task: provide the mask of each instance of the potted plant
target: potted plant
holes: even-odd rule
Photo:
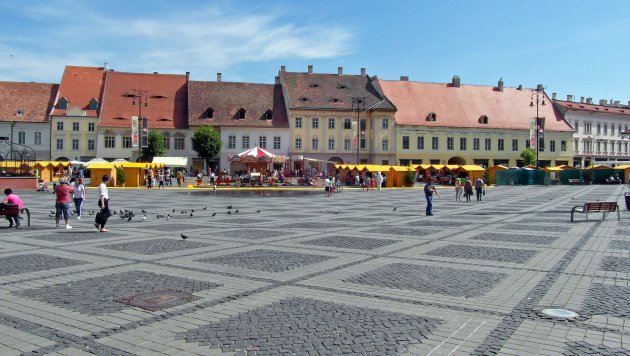
[[[124,171],[120,166],[116,171],[116,181],[119,186],[124,187],[126,182],[126,175]]]
[[[415,171],[410,168],[408,168],[408,169],[404,176],[404,185],[408,187],[414,186],[413,185],[415,181]]]

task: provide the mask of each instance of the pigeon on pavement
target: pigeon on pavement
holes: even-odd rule
[[[182,239],[185,240],[189,237],[188,236],[183,234],[180,234]]]

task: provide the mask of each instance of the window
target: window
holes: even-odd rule
[[[317,151],[319,148],[319,142],[317,137],[313,137],[315,138],[312,138],[312,149],[313,151]]]
[[[302,139],[300,137],[296,137],[295,140],[295,149],[301,149],[302,147]]]
[[[26,135],[25,131],[19,131],[18,134],[18,144],[20,144],[24,145],[25,143],[25,139]]]
[[[601,143],[599,140],[596,144],[596,152],[599,153],[601,152]]]
[[[335,150],[335,139],[333,138],[329,138],[328,141],[328,150]]]
[[[170,137],[166,136],[164,138],[164,147],[166,150],[170,150]]]
[[[59,150],[63,150],[64,148],[64,144],[63,139],[57,139],[56,142],[56,149]]]
[[[621,154],[622,152],[622,143],[620,142],[618,142],[618,145],[617,154]]]
[[[80,129],[80,127],[79,122],[73,122],[72,127],[72,131],[79,131]]]
[[[409,136],[403,136],[402,139],[402,149],[409,149]]]
[[[296,117],[295,120],[295,127],[297,128],[301,128],[302,126],[302,118],[300,117]]]
[[[424,150],[424,136],[418,136],[417,139],[417,149],[420,150]]]
[[[72,150],[79,150],[80,142],[79,144],[79,139],[73,139],[72,142]]]
[[[228,149],[235,149],[236,145],[236,136],[232,135],[229,135],[228,138]]]
[[[63,97],[62,97],[59,101],[58,105],[60,110],[61,109],[66,110],[68,107],[68,103],[69,103],[67,99]]]
[[[452,137],[447,137],[447,150],[454,150],[454,138]]]
[[[622,129],[622,125],[618,125],[618,130],[616,131],[620,134],[621,134],[623,130]]]
[[[579,122],[576,121],[574,124],[574,127],[576,134],[579,130]]]
[[[122,139],[122,147],[125,148],[130,148],[132,147],[132,143],[131,138],[130,136],[123,136]]]
[[[266,136],[259,136],[259,147],[265,149],[267,148],[266,142],[267,144]]]
[[[238,118],[241,119],[245,119],[246,115],[246,110],[242,108],[238,111]]]
[[[561,152],[566,152],[567,150],[567,142],[565,140],[561,140],[560,144],[561,146],[560,148]]]
[[[473,150],[477,151],[480,150],[480,139],[478,138],[473,138]]]
[[[94,151],[95,149],[95,140],[93,139],[89,139],[88,142],[88,150],[90,151]]]
[[[388,138],[387,140],[386,138],[382,140],[382,151],[388,151]]]
[[[518,151],[518,140],[516,139],[512,139],[512,151]]]
[[[592,141],[583,141],[583,151],[590,152],[592,151]]]
[[[352,122],[350,118],[345,118],[344,121],[344,127],[342,128],[347,129],[351,129],[352,125]]]
[[[95,123],[88,123],[88,131],[93,132],[95,131]]]
[[[174,137],[174,149],[177,150],[184,150],[185,148],[185,143],[184,138],[180,137],[176,137],[175,139]]]
[[[107,148],[115,148],[115,136],[105,136],[104,141],[104,147]]]
[[[312,128],[314,129],[318,129],[319,127],[319,119],[317,117],[313,117],[315,118],[312,118]]]
[[[608,125],[606,124],[604,124],[603,129],[603,134],[606,135],[608,134]]]
[[[599,135],[601,134],[601,124],[599,123],[597,123],[596,128],[596,134]]]
[[[92,98],[89,103],[89,105],[88,109],[91,110],[97,110],[98,108],[99,102],[94,98]]]
[[[526,139],[525,142],[525,148],[530,148],[530,139]]]
[[[484,115],[482,115],[481,117],[480,115],[479,122],[481,124],[488,124],[488,116]]]
[[[439,138],[437,137],[432,137],[432,150],[439,150]]]
[[[34,145],[41,145],[41,140],[42,136],[41,132],[35,132],[34,135]]]
[[[550,152],[555,152],[556,150],[556,144],[555,140],[550,140],[549,144],[549,148]]]
[[[211,119],[213,118],[213,114],[214,112],[213,108],[209,107],[206,111],[206,118]]]
[[[247,149],[250,148],[250,136],[246,135],[244,136],[242,136],[242,147],[243,149]]]
[[[486,138],[485,141],[485,150],[489,150],[493,149],[491,147],[491,138]]]
[[[590,122],[585,122],[584,125],[584,133],[591,134],[592,132],[592,123]]]
[[[438,116],[434,113],[432,112],[428,114],[426,118],[426,121],[436,121],[437,117]]]
[[[329,118],[328,121],[328,128],[331,129],[335,129],[335,118]]]
[[[273,149],[277,150],[281,149],[281,137],[279,136],[274,136],[273,141]]]
[[[574,151],[577,153],[579,150],[579,140],[574,140]]]
[[[367,120],[365,119],[361,119],[360,122],[360,130],[363,136],[365,135],[365,133],[367,126]]]
[[[461,138],[460,139],[460,150],[463,151],[467,150],[467,138],[463,137]]]
[[[57,131],[63,131],[64,129],[64,125],[63,121],[57,121]]]
[[[360,149],[365,149],[366,147],[366,142],[367,142],[365,137],[362,134],[360,141]]]
[[[389,126],[389,119],[387,118],[383,118],[382,121],[382,128],[383,130],[387,130]]]
[[[504,139],[498,139],[498,150],[500,151],[504,151]]]
[[[347,151],[351,150],[351,139],[349,138],[345,138],[344,141],[344,150]]]
[[[611,136],[614,136],[615,134],[615,128],[614,124],[611,124],[611,128],[610,126],[611,132]]]

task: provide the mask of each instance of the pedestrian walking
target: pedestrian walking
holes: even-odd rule
[[[464,194],[466,198],[466,201],[471,201],[471,197],[473,193],[473,187],[472,183],[468,177],[466,177],[466,180],[464,184]]]
[[[324,180],[325,195],[326,197],[330,197],[331,183],[330,178],[326,176]]]
[[[483,192],[484,184],[483,180],[479,177],[475,180],[475,185],[474,183],[477,201],[481,201],[483,199],[481,199]]]
[[[75,209],[77,213],[77,220],[80,220],[82,215],[82,207],[85,197],[86,189],[84,185],[81,177],[78,177],[75,181],[74,185],[74,189],[73,198]]]
[[[102,210],[96,214],[95,221],[95,227],[101,232],[108,232],[105,228],[107,221],[111,214],[109,207],[109,198],[107,186],[111,178],[107,175],[102,176],[102,181],[99,186],[99,196],[98,205]]]
[[[366,175],[365,180],[366,191],[370,192],[371,183],[372,185],[372,180],[370,176],[368,175]]]
[[[461,182],[459,179],[455,179],[455,187],[456,197],[456,201],[461,201],[462,190],[463,190]]]
[[[161,171],[159,173],[159,182],[158,189],[160,188],[165,189],[164,183],[165,177],[164,173],[165,172]]]
[[[439,198],[439,194],[435,188],[434,184],[434,179],[430,179],[426,184],[424,188],[425,197],[427,201],[426,214],[427,216],[431,216],[433,215],[432,210],[432,201],[434,192]]]
[[[382,185],[383,181],[383,177],[380,171],[378,171],[376,175],[375,182],[378,190],[381,190]]]
[[[68,178],[66,177],[61,177],[59,180],[59,185],[56,186],[55,189],[56,200],[55,205],[56,212],[55,217],[56,228],[58,228],[62,214],[65,222],[65,229],[73,229],[68,223],[69,217],[69,205],[71,201],[70,195],[74,192],[73,187],[69,185]]]
[[[0,209],[4,208],[9,204],[13,204],[17,205],[20,210],[19,211],[25,207],[20,197],[16,194],[14,194],[11,188],[7,188],[3,191],[6,197],[0,204]],[[9,228],[14,227],[14,220],[16,229],[20,227],[20,219],[19,215],[6,215],[5,218],[10,222]]]

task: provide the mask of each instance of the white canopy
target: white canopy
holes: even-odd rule
[[[88,165],[94,163],[108,163],[108,161],[104,159],[100,158],[94,158],[84,164]]]
[[[155,163],[162,163],[167,167],[178,167],[187,168],[188,166],[188,157],[154,157],[152,162]]]

